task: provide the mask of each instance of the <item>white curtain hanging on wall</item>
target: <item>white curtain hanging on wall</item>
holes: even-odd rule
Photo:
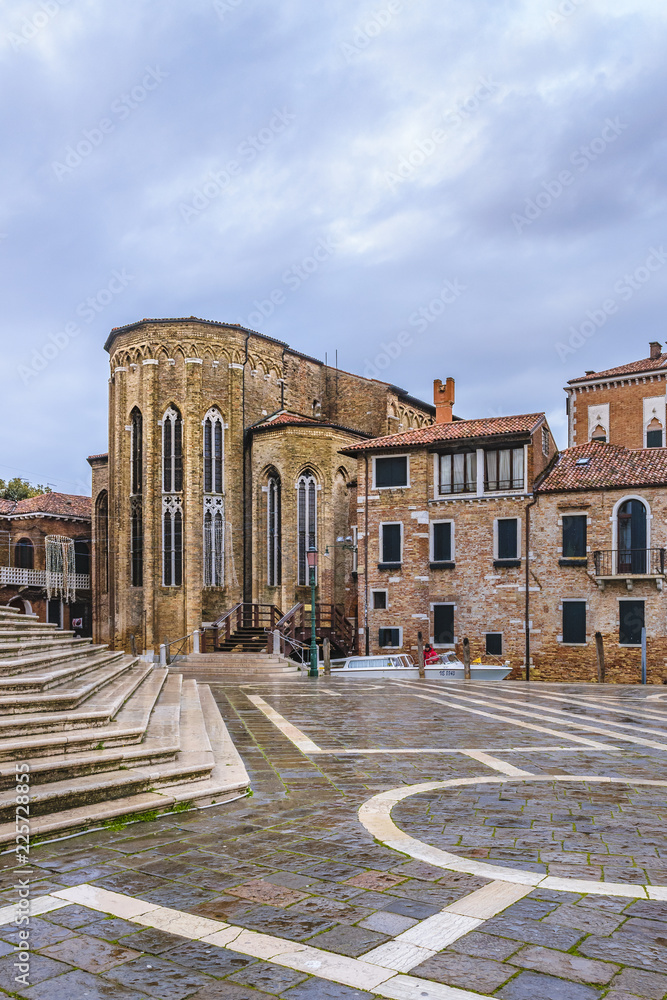
[[[46,559],[46,577],[47,599],[59,598],[68,603],[75,601],[75,552],[73,539],[64,536],[50,535],[45,537]]]

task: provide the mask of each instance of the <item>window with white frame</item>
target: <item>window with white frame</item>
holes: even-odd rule
[[[433,615],[433,644],[436,646],[449,646],[455,643],[454,625],[455,607],[454,603],[439,603],[433,605],[432,613]]]
[[[388,592],[385,588],[379,590],[371,590],[371,596],[372,606],[373,610],[388,610]]]
[[[402,556],[403,526],[401,522],[392,522],[380,524],[380,564],[395,567],[399,567],[402,562]]]
[[[501,518],[496,520],[496,560],[501,562],[504,561],[515,561],[520,558],[519,543],[519,518]]]
[[[564,599],[562,603],[562,641],[566,644],[575,644],[579,645],[586,644],[586,600]]]
[[[485,492],[500,492],[520,490],[524,489],[524,447],[519,447],[499,449],[485,451]]]
[[[477,493],[477,455],[475,451],[462,451],[454,453],[443,454],[439,455],[439,492],[444,495],[450,494]]]
[[[378,636],[378,645],[382,648],[400,648],[402,645],[402,627],[384,627],[379,629]]]
[[[374,487],[378,489],[405,487],[409,486],[409,461],[407,456],[398,456],[374,457],[374,470],[375,476]]]
[[[445,563],[454,561],[454,526],[453,521],[442,521],[432,522],[431,527],[431,561],[434,563]]]
[[[300,477],[297,483],[297,584],[301,586],[309,585],[309,572],[307,562],[307,551],[317,546],[317,484],[314,474],[310,471],[306,471]]]
[[[279,474],[274,471],[269,475],[267,489],[267,582],[269,586],[279,586],[281,582],[281,482]]]

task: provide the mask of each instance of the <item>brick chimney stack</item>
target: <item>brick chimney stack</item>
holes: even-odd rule
[[[660,342],[650,342],[650,358],[655,359],[659,358],[662,352],[662,348]]]
[[[436,409],[436,416],[435,421],[437,424],[444,423],[450,423],[453,419],[453,407],[455,400],[455,380],[449,376],[444,385],[440,379],[434,380],[434,402]]]

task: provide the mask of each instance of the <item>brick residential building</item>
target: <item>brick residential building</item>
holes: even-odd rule
[[[91,499],[87,497],[51,492],[18,501],[0,500],[0,604],[19,608],[37,614],[40,620],[54,623],[65,629],[74,628],[78,635],[92,636],[90,559],[91,547]],[[46,538],[50,536],[70,537],[74,542],[75,599],[68,603],[59,596],[47,597]]]

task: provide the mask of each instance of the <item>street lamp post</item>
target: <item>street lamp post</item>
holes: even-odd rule
[[[316,640],[316,614],[315,605],[316,569],[318,561],[318,552],[316,546],[312,545],[307,552],[307,559],[310,576],[311,600],[311,632],[310,655],[310,662],[309,677],[318,677],[319,673],[318,668],[318,652]]]

